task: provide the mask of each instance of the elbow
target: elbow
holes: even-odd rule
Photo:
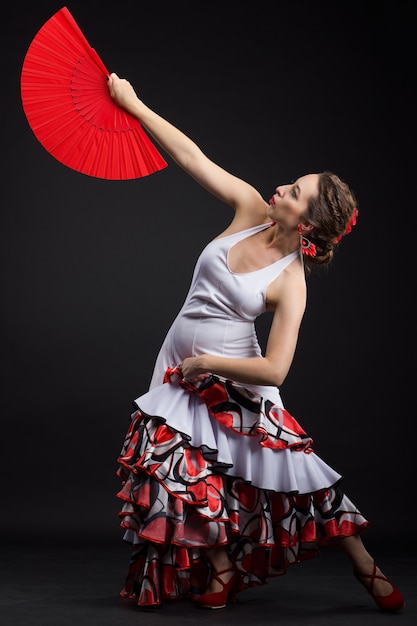
[[[285,371],[280,367],[276,365],[278,364],[273,364],[269,362],[265,378],[265,384],[277,387],[278,389],[282,385],[285,379],[287,374],[287,370]]]
[[[278,373],[276,373],[274,377],[272,379],[270,384],[278,388],[280,388],[283,383],[286,377]]]

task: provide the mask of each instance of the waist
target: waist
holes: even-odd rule
[[[180,316],[176,321],[173,327],[173,338],[176,350],[181,354],[185,354],[186,356],[207,353],[238,358],[249,358],[262,355],[253,321],[248,321],[208,317],[200,317]]]

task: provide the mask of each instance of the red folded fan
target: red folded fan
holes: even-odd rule
[[[114,103],[108,91],[107,82],[108,71],[95,50],[90,46],[68,9],[64,7],[51,17],[37,33],[29,47],[24,60],[21,75],[21,95],[23,108],[30,126],[36,137],[48,152],[59,161],[70,168],[90,176],[112,180],[141,178],[162,169],[168,165],[153,144],[138,121]]]

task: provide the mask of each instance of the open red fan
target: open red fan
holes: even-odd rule
[[[48,152],[59,161],[70,168],[90,176],[112,180],[132,179],[146,176],[164,168],[167,164],[153,144],[137,120],[114,103],[109,93],[106,80],[109,73],[96,52],[89,44],[67,8],[63,7],[46,22],[33,39],[25,56],[21,74],[21,95],[23,108],[30,126],[36,137]]]

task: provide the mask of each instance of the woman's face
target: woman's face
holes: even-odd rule
[[[300,222],[307,208],[310,199],[318,195],[319,187],[319,174],[308,174],[299,178],[293,183],[285,185],[281,185],[277,187],[275,193],[271,198],[269,202],[270,207],[269,211],[269,215],[274,221],[284,224],[288,227],[295,226]]]

